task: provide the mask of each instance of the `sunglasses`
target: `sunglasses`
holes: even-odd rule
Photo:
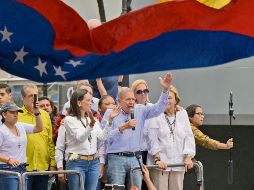
[[[142,95],[144,93],[146,96],[149,92],[149,90],[147,89],[143,89],[145,90],[137,90],[136,93],[138,95]]]

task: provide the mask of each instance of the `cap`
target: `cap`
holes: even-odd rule
[[[23,110],[16,105],[16,104],[12,102],[8,102],[6,103],[5,103],[1,106],[0,111],[0,113],[2,113],[6,111],[17,111],[23,113]]]

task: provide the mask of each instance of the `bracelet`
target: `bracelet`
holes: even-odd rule
[[[120,128],[121,127],[118,128],[120,133],[123,134],[123,133]]]
[[[160,159],[159,157],[155,157],[154,162],[155,160],[155,163],[161,160]]]
[[[160,160],[155,160],[155,166],[157,162],[162,161]]]
[[[12,159],[9,157],[6,163],[9,165],[9,161]]]
[[[123,82],[122,81],[118,81],[118,86],[122,86],[123,84]]]
[[[35,116],[39,116],[40,114],[40,112],[36,113],[34,113]]]

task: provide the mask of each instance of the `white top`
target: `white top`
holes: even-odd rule
[[[0,127],[3,123],[2,122],[2,115],[0,115]]]
[[[142,151],[147,151],[148,149],[148,144],[147,146],[148,140],[148,124],[146,124],[150,122],[150,119],[146,119],[145,122],[143,131],[144,135],[143,138],[144,136],[143,140],[142,145],[141,147]],[[154,105],[152,103],[147,103],[146,106]],[[151,119],[153,119],[152,117]]]
[[[27,140],[27,136],[25,135],[33,133],[34,125],[23,123],[18,122],[15,124],[19,134],[19,136],[15,136],[4,123],[0,126],[0,154],[2,154],[18,161],[21,163],[26,163],[26,152]],[[0,163],[1,164],[5,164],[7,163],[1,162]]]
[[[162,161],[168,164],[183,164],[185,155],[190,155],[194,157],[196,152],[194,136],[192,132],[187,113],[184,108],[176,113],[176,117],[175,126],[172,125],[174,137],[172,135],[164,113],[157,117],[149,120],[146,124],[148,125],[148,153],[149,151],[148,160],[148,165],[153,165],[154,163],[153,155],[159,152]],[[184,171],[184,167],[180,168],[168,168],[167,171]],[[166,116],[169,120],[170,123],[173,123],[175,117],[170,117]]]
[[[65,151],[66,145],[65,135],[66,131],[64,126],[62,125],[61,125],[58,130],[58,135],[55,148],[55,159],[57,163],[57,168],[63,167],[63,159],[68,157],[68,155]],[[65,154],[65,155],[62,154],[66,153]]]
[[[67,158],[69,154],[70,153],[74,153],[84,155],[92,155],[96,153],[97,151],[97,146],[98,140],[104,141],[107,137],[108,133],[110,132],[111,128],[110,126],[106,125],[106,127],[102,130],[100,126],[100,124],[97,120],[93,128],[90,128],[88,124],[86,128],[82,125],[82,124],[80,120],[79,120],[75,117],[70,116],[66,116],[64,119],[64,127],[60,127],[59,130],[57,142],[56,147],[55,157],[57,162],[57,168],[62,167],[63,157],[63,153],[65,149],[65,158]],[[91,141],[89,142],[88,138],[91,134]],[[86,120],[82,119],[83,122],[86,126]],[[88,117],[88,123],[90,123],[90,119]]]

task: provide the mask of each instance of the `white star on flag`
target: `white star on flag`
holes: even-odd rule
[[[78,61],[70,60],[69,61],[64,63],[73,65],[73,67],[75,67],[80,64],[81,64],[81,60]]]
[[[15,57],[14,63],[18,61],[21,61],[19,62],[24,63],[24,56],[28,54],[29,53],[24,51],[24,46],[18,51],[13,52],[16,54],[16,59]]]
[[[11,43],[10,36],[14,34],[10,32],[8,32],[8,31],[6,26],[5,25],[3,32],[1,29],[0,32],[3,36],[1,42],[2,40],[2,42],[6,40],[10,43]]]
[[[60,66],[57,68],[54,66],[53,66],[55,70],[56,73],[54,74],[57,76],[61,76],[65,81],[66,79],[65,74],[69,73],[68,72],[62,71],[61,67]]]
[[[40,58],[38,60],[38,65],[33,68],[37,69],[40,73],[40,76],[41,78],[44,72],[47,76],[46,66],[47,62],[42,62]]]

